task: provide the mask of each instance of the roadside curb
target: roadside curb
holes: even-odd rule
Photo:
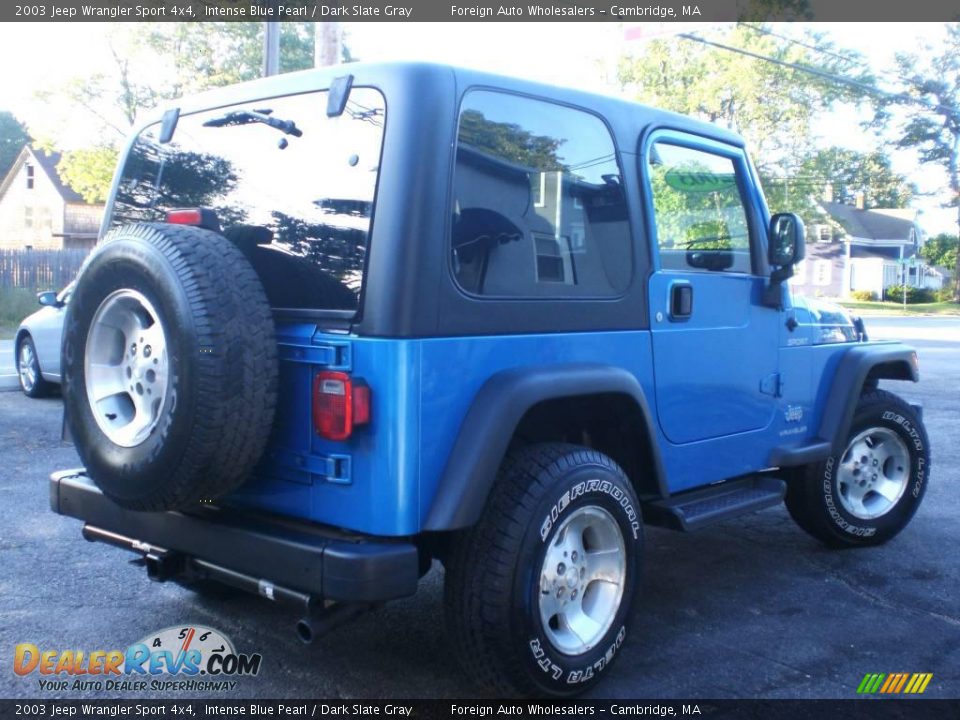
[[[15,390],[19,389],[19,380],[17,374],[0,374],[0,392]]]

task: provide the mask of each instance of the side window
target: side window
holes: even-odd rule
[[[739,187],[736,164],[730,158],[701,150],[663,142],[654,142],[649,152],[648,167],[654,210],[658,250],[662,269],[743,273],[750,274],[752,267],[749,229],[746,209]]]
[[[492,91],[472,91],[466,96],[461,109],[456,158],[451,246],[451,261],[456,280],[464,290],[478,295],[502,297],[611,297],[626,291],[633,273],[632,247],[622,179],[612,138],[602,120],[588,113],[545,102]]]

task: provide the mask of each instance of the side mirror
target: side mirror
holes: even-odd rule
[[[57,298],[58,293],[54,291],[46,291],[37,294],[39,304],[43,306],[56,307],[61,306]]]
[[[770,265],[783,267],[795,265],[805,257],[805,229],[804,224],[800,217],[791,213],[781,213],[773,216],[770,222],[769,237],[768,258]]]

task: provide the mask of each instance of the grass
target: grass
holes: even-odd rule
[[[844,307],[865,314],[912,316],[932,315],[953,316],[960,316],[960,304],[949,302],[940,302],[907,304],[905,311],[902,303],[839,300],[838,303]]]
[[[13,337],[17,327],[24,318],[38,309],[36,293],[32,290],[20,288],[0,288],[0,339],[8,339]]]

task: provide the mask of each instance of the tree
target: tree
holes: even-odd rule
[[[802,162],[796,180],[798,186],[805,187],[819,195],[829,184],[835,201],[853,205],[857,195],[863,193],[866,208],[905,208],[918,191],[915,184],[909,182],[906,177],[894,171],[889,157],[880,150],[864,153],[837,147],[832,147],[819,151]]]
[[[23,147],[30,142],[30,137],[25,126],[11,113],[7,111],[0,111],[0,179],[6,176]]]
[[[859,96],[847,86],[779,63],[798,64],[831,74],[842,73],[863,83],[871,80],[866,72],[852,73],[851,63],[833,52],[833,46],[820,35],[811,34],[799,45],[769,33],[765,27],[739,25],[709,39],[771,60],[766,60],[683,38],[653,41],[645,45],[639,57],[621,59],[618,71],[619,82],[639,101],[722,125],[745,136],[772,208],[810,212],[812,188],[791,186],[789,178],[796,175],[812,144],[815,117],[839,101],[859,102]],[[849,60],[856,61],[856,54],[844,51]]]
[[[89,203],[104,203],[107,197],[117,162],[117,149],[111,146],[99,146],[64,152],[56,170],[64,183],[78,193]]]
[[[958,237],[943,233],[927,240],[920,252],[921,256],[931,265],[949,268],[955,268],[957,263],[958,249],[960,242]]]
[[[898,147],[915,149],[922,163],[941,166],[946,172],[951,195],[948,205],[956,208],[958,228],[960,232],[960,23],[951,23],[946,26],[946,37],[940,49],[928,47],[922,57],[912,54],[898,54],[896,61],[902,92],[885,97],[878,111],[877,122],[886,122],[891,119],[890,106],[898,106],[904,110],[898,125],[900,136]],[[960,302],[960,255],[954,263],[954,302]]]
[[[562,141],[548,136],[536,136],[514,123],[490,121],[479,110],[469,109],[462,113],[460,124],[460,143],[497,158],[504,159],[523,167],[544,171],[567,169],[558,160],[557,153]]]
[[[93,147],[66,151],[57,169],[64,181],[91,202],[101,202],[107,197],[120,145],[140,113],[158,106],[165,100],[200,91],[207,88],[251,80],[260,77],[262,62],[263,23],[155,23],[146,35],[135,25],[116,24],[108,30],[105,41],[113,61],[112,66],[99,73],[72,78],[58,88],[37,93],[52,107],[61,106],[66,112],[61,116],[49,115],[43,134],[52,136],[44,144],[58,146],[56,135],[61,128],[72,127],[75,113],[81,113],[92,120],[97,132],[97,142]],[[313,23],[281,23],[281,70],[285,72],[313,67]]]

